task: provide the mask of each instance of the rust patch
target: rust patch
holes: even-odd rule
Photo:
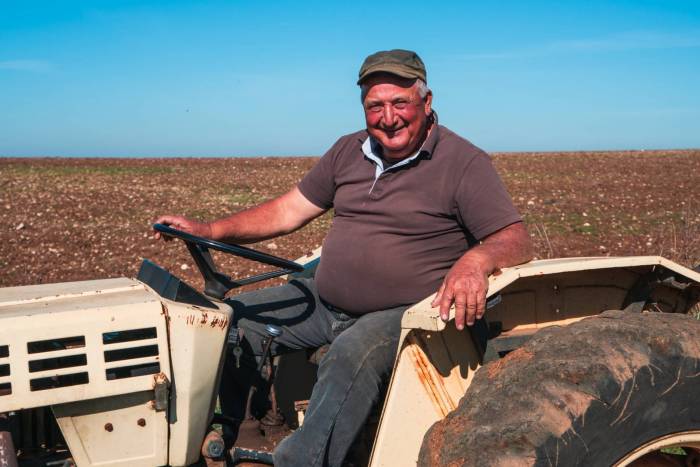
[[[226,330],[228,326],[228,319],[225,317],[215,316],[210,323],[210,327],[214,328],[217,327],[221,330]]]
[[[432,365],[424,351],[417,336],[410,336],[406,339],[409,344],[406,348],[407,353],[410,358],[417,376],[422,385],[426,391],[438,412],[443,417],[456,408],[456,404],[451,399],[442,383],[442,379],[432,371]]]
[[[535,354],[524,348],[520,348],[511,352],[503,358],[488,366],[487,371],[487,375],[489,379],[493,379],[502,371],[504,367],[513,363],[517,363],[522,364],[532,359]]]
[[[156,389],[156,386],[163,384],[167,384],[168,382],[167,376],[162,372],[158,373],[153,376],[152,384],[152,388]]]
[[[185,318],[186,324],[190,325],[194,325],[195,320],[195,316],[190,314],[191,315],[187,315],[186,320]]]
[[[202,312],[200,322],[201,326],[202,325],[206,324],[208,319],[208,315],[206,312]]]

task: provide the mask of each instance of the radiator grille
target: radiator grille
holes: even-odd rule
[[[157,341],[157,331],[155,327],[147,328],[131,329],[107,333],[103,333],[102,338],[105,349],[103,355],[106,364],[117,363],[109,366],[104,372],[108,381],[160,373],[159,351]]]
[[[93,281],[55,284],[4,289],[0,296],[0,413],[63,404],[80,400],[88,400],[153,390],[155,376],[162,372],[165,378],[170,379],[170,370],[167,332],[168,309],[152,292],[137,282],[129,279],[108,279]]]
[[[27,342],[27,353],[37,358],[28,361],[28,373],[58,372],[58,374],[42,375],[37,375],[29,380],[30,391],[39,391],[85,384],[89,383],[88,371],[77,371],[81,369],[87,370],[87,357],[85,353],[70,354],[66,355],[66,351],[85,348],[85,336],[73,336],[69,337],[46,339],[46,340]],[[75,368],[75,372],[68,372],[60,371],[69,368]],[[56,352],[60,352],[60,355],[52,355]]]
[[[3,363],[2,360],[9,357],[9,345],[0,345],[0,377],[6,377],[10,376],[10,367],[9,363]],[[0,397],[12,394],[12,388],[10,382],[0,382]]]

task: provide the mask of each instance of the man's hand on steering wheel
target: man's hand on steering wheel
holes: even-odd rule
[[[198,237],[201,237],[211,239],[212,235],[211,224],[195,221],[182,216],[162,215],[153,223],[158,224],[162,224],[178,230],[180,230]],[[164,240],[169,241],[173,239],[171,236],[164,234],[155,230],[155,238],[158,239],[163,238]]]

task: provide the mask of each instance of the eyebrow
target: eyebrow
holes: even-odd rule
[[[412,101],[411,96],[405,95],[406,96],[402,95],[403,96],[397,96],[386,102],[395,103],[401,101],[407,102],[411,102]],[[374,105],[381,104],[385,101],[378,99],[367,99],[365,103],[365,105],[371,106]]]

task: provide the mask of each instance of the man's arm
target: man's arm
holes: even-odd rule
[[[431,303],[432,307],[440,306],[440,315],[444,322],[448,320],[450,308],[453,302],[455,306],[455,324],[458,329],[463,329],[465,324],[469,326],[474,324],[475,319],[479,319],[483,316],[485,309],[486,294],[488,290],[488,276],[499,269],[524,263],[532,259],[533,249],[528,232],[522,222],[516,222],[484,238],[480,244],[470,249],[455,263],[446,276],[435,298]]]
[[[253,207],[218,220],[207,223],[191,220],[184,217],[167,215],[161,216],[155,221],[195,235],[215,240],[233,243],[251,243],[291,233],[327,211],[311,203],[296,187],[283,195]],[[155,238],[160,238],[161,234],[156,231]]]

